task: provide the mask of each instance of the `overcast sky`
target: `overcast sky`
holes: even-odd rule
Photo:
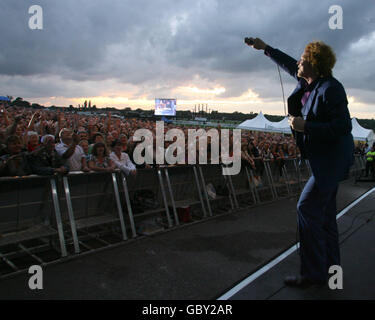
[[[194,104],[207,103],[209,108],[222,111],[259,112],[282,115],[284,111],[280,83],[276,65],[260,51],[256,51],[242,43],[245,36],[258,36],[270,45],[281,50],[298,59],[307,43],[313,40],[322,40],[332,46],[338,56],[333,75],[343,83],[349,98],[351,115],[361,118],[375,118],[375,0],[369,0],[271,0],[67,0],[63,1],[45,0],[0,0],[0,13],[1,47],[0,54],[0,95],[20,96],[30,101],[48,105],[77,105],[88,99],[98,106],[137,107],[151,108],[156,97],[177,98],[179,109],[192,110]],[[43,30],[30,30],[28,8],[34,4],[43,7]],[[330,30],[328,22],[332,15],[328,12],[331,5],[340,5],[343,10],[343,29]],[[286,97],[290,94],[296,83],[288,74],[282,73]]]

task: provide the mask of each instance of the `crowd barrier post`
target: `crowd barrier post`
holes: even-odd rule
[[[296,170],[297,176],[298,181],[300,189],[301,190],[303,189],[302,176],[300,170],[300,168],[298,162],[299,159],[294,159],[294,165]]]
[[[207,192],[205,180],[203,174],[202,169],[200,165],[198,165],[198,169],[199,173],[201,179],[200,179],[202,184],[203,192],[207,205],[210,218],[212,216],[213,216],[211,207],[209,199]]]
[[[58,233],[60,244],[62,258],[67,256],[67,251],[65,241],[61,216],[61,212],[59,204],[59,200],[57,190],[56,181],[54,177],[50,178],[50,182],[52,195],[52,199],[54,207],[56,221],[58,232]]]
[[[128,239],[126,229],[123,212],[118,189],[117,177],[115,172],[113,172],[111,173],[112,177],[112,180],[113,184],[114,192],[117,208],[120,221],[121,230],[122,232],[122,236],[123,240],[127,240]]]
[[[166,166],[164,169],[164,172],[166,177],[167,185],[169,193],[170,198],[171,200],[173,212],[175,220],[175,223],[178,227],[180,224],[177,212],[172,189],[169,176],[168,169]]]
[[[198,176],[196,165],[193,165],[193,170],[196,183],[198,191],[199,197],[203,211],[203,215],[206,219],[207,216],[207,212],[204,203],[202,195],[202,192]]]
[[[124,173],[122,171],[121,173],[121,178],[123,186],[125,199],[128,213],[133,238],[135,238],[137,236],[134,219],[131,203],[129,193],[126,177]]]
[[[302,188],[302,186],[296,163],[296,158],[289,158],[285,160],[285,166],[284,164],[285,173],[288,183],[288,194],[293,195],[297,194]],[[295,184],[297,185],[296,189],[298,190],[294,191],[293,190],[293,185]],[[288,164],[290,164],[292,168],[288,169],[289,166],[287,167]]]
[[[259,199],[256,195],[256,188],[255,188],[253,183],[250,182],[253,181],[254,181],[254,176],[252,175],[252,171],[250,168],[250,172],[249,174],[249,170],[247,166],[245,166],[245,170],[250,191],[251,191],[254,203],[255,204],[257,204],[259,201]]]
[[[289,178],[285,165],[283,165],[282,169],[282,173],[284,177],[288,195],[291,195],[290,181]]]
[[[74,249],[76,254],[80,253],[79,243],[78,240],[76,224],[73,210],[71,198],[70,194],[70,190],[67,176],[63,176],[63,182],[66,199],[69,218],[72,235],[73,239]]]
[[[274,182],[273,182],[271,170],[269,165],[270,161],[269,160],[265,160],[264,163],[266,176],[270,186],[273,199],[274,200],[275,200],[277,199],[277,195],[275,189]]]
[[[261,203],[258,190],[256,186],[253,183],[253,190],[255,194],[256,199],[255,203]],[[253,171],[251,168],[249,174],[250,172],[251,181],[255,181],[255,177],[254,176]]]
[[[229,198],[233,197],[231,198],[234,199],[229,201],[233,202],[232,209],[234,209],[234,207],[239,208],[239,206],[235,192],[232,181],[231,176],[232,175],[224,175],[224,180],[225,178],[226,183],[229,187]],[[222,169],[222,173],[224,171],[224,167],[225,166],[221,165]]]
[[[163,180],[160,168],[157,168],[157,173],[159,180],[162,196],[166,212],[169,229],[170,228],[172,227],[172,223],[169,211],[167,200],[165,192]]]
[[[232,211],[235,208],[234,201],[233,202],[232,192],[230,188],[230,187],[227,186],[229,185],[228,178],[225,176],[224,175],[225,185],[228,189],[229,195],[228,197],[231,205]]]

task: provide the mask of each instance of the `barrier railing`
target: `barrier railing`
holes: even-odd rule
[[[172,208],[176,225],[180,225],[180,217],[182,214],[180,209],[189,208],[198,208],[194,214],[204,218],[208,216],[208,214],[203,199],[202,189],[203,187],[199,181],[198,171],[196,166],[192,166],[187,166],[167,167],[163,168],[167,183],[167,187],[170,201],[168,201],[168,205]],[[189,212],[186,214],[193,214]],[[181,220],[184,220],[183,216]]]
[[[79,174],[71,174],[62,177],[62,181],[65,194],[61,196],[61,200],[66,203],[66,210],[67,216],[63,216],[65,223],[70,225],[74,248],[74,253],[79,253],[82,245],[87,251],[93,248],[84,240],[89,239],[95,239],[105,245],[111,244],[99,236],[101,232],[93,234],[89,232],[90,228],[106,226],[110,225],[115,228],[112,233],[116,235],[122,240],[128,239],[123,209],[119,194],[117,177],[116,173],[83,173]],[[120,232],[116,232],[116,224]]]
[[[120,187],[121,192],[123,192],[127,201],[127,205],[130,210],[135,222],[134,225],[137,234],[148,234],[167,228],[171,228],[173,223],[167,200],[167,188],[165,178],[163,178],[162,170],[160,167],[155,169],[138,169],[136,176],[131,175],[126,177],[122,174],[122,184]]]
[[[25,269],[24,264],[28,265],[36,263],[43,264],[52,257],[43,257],[47,247],[53,248],[54,252],[53,259],[68,256],[63,226],[56,182],[56,177],[27,176],[22,178],[0,178],[0,261],[0,274],[10,272],[15,272]],[[37,250],[41,252],[41,255],[34,254]],[[26,255],[27,259],[21,258]]]
[[[207,206],[209,216],[213,216],[213,214],[218,213],[225,211],[227,212],[233,210],[236,205],[236,201],[234,198],[233,191],[230,184],[230,178],[222,174],[223,170],[222,165],[218,164],[211,164],[201,166],[203,165],[198,166],[198,171],[203,191],[203,197]],[[228,206],[228,202],[230,203],[230,207]]]
[[[366,167],[366,156],[364,155],[355,154],[354,157],[354,164],[351,169],[351,175],[355,177],[355,181],[362,180],[364,177],[365,179]]]
[[[135,237],[173,228],[196,219],[203,219],[227,212],[298,194],[311,174],[311,169],[307,161],[298,159],[284,159],[284,162],[258,161],[255,167],[243,165],[239,174],[232,176],[223,176],[223,166],[216,164],[167,167],[160,167],[152,169],[138,169],[136,175],[125,176],[122,172],[104,173],[74,173],[64,176],[31,176],[19,178],[0,178],[0,275],[24,270],[25,264],[31,261],[43,264],[77,254],[117,244]],[[355,174],[364,170],[363,158],[357,158],[352,170]],[[188,219],[184,214],[188,213]]]

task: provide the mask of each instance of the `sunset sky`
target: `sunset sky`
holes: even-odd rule
[[[0,95],[9,95],[45,105],[65,106],[82,104],[84,100],[90,100],[99,107],[112,106],[151,109],[155,98],[177,98],[178,110],[192,110],[195,104],[207,104],[210,109],[226,112],[259,112],[282,115],[284,111],[279,75],[275,64],[260,51],[256,51],[243,44],[243,38],[247,36],[258,36],[270,45],[281,50],[298,59],[307,43],[313,40],[323,40],[335,50],[338,59],[333,74],[344,86],[348,95],[351,115],[360,118],[375,118],[375,1],[330,0],[324,1],[304,0],[177,0],[77,0],[55,1],[49,0],[27,1],[2,0],[0,5],[2,45],[0,52]],[[43,30],[30,30],[28,9],[34,4],[40,5],[43,10]],[[331,5],[340,5],[343,10],[343,29],[330,30],[328,22],[331,16],[329,9]],[[282,71],[286,98],[291,93],[296,84],[294,79]]]

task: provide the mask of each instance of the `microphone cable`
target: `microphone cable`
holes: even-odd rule
[[[282,92],[283,99],[284,109],[284,115],[287,116],[286,106],[285,99],[284,88],[281,75],[280,68],[278,64],[277,63],[277,67],[280,81]]]

